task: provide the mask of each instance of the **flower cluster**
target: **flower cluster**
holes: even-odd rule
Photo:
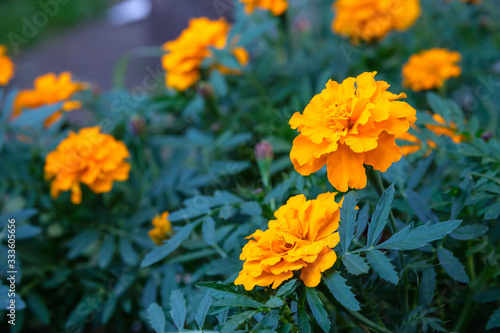
[[[263,9],[271,11],[273,15],[277,16],[281,15],[285,12],[288,7],[288,0],[240,0],[245,6],[245,13],[250,14],[257,8]]]
[[[254,238],[244,246],[240,259],[245,261],[243,268],[235,282],[236,285],[243,285],[247,291],[257,286],[268,286],[272,284],[272,289],[276,288],[284,281],[292,277],[295,271],[301,270],[300,277],[308,287],[315,287],[321,282],[321,273],[333,266],[336,261],[337,257],[333,249],[339,242],[339,235],[337,231],[339,224],[339,206],[335,201],[335,193],[325,193],[318,196],[317,200],[306,200],[305,195],[298,195],[290,198],[286,204],[278,209],[275,213],[276,220],[269,221],[267,231],[258,230],[247,238]]]
[[[340,84],[330,80],[323,91],[313,98],[302,114],[296,112],[290,120],[291,129],[297,129],[301,133],[294,140],[290,156],[295,169],[302,175],[308,175],[317,171],[326,164],[329,182],[338,190],[344,192],[350,187],[360,189],[366,186],[367,178],[363,164],[371,165],[375,170],[386,171],[392,163],[397,162],[402,156],[401,149],[395,144],[395,137],[407,131],[416,118],[416,111],[409,104],[396,100],[407,97],[404,93],[397,95],[388,92],[389,84],[374,79],[376,72],[360,74],[357,78],[348,78]]]
[[[447,79],[460,76],[461,72],[461,68],[456,64],[461,60],[461,56],[458,52],[454,52],[444,49],[434,48],[411,56],[408,61],[403,67],[402,73],[404,81],[404,86],[409,87],[415,91],[428,90],[441,87]]]
[[[111,135],[100,133],[100,127],[91,127],[81,129],[78,134],[73,132],[59,144],[56,150],[47,155],[44,171],[46,179],[51,181],[51,194],[54,199],[63,191],[71,190],[71,201],[75,204],[81,203],[82,195],[80,184],[86,184],[94,193],[102,193],[111,191],[114,181],[125,181],[129,178],[130,164],[124,160],[129,157],[129,151],[123,142],[115,140]]]
[[[384,37],[392,30],[404,31],[413,25],[420,15],[421,9],[419,0],[337,0],[334,4],[335,18],[332,24],[333,31],[339,34],[351,38],[355,43],[360,40],[369,41],[380,39]]]
[[[35,79],[34,82],[34,89],[30,90],[23,90],[19,92],[14,103],[13,117],[17,117],[27,108],[33,108],[63,102],[61,110],[55,113],[45,121],[45,126],[49,126],[60,118],[63,111],[70,111],[81,107],[81,102],[69,100],[75,93],[88,88],[88,84],[86,83],[72,81],[72,75],[68,72],[63,72],[58,76],[52,73],[46,74]]]
[[[196,83],[201,77],[200,67],[204,59],[210,57],[212,54],[210,47],[221,49],[226,47],[230,26],[224,19],[214,20],[203,17],[190,20],[188,28],[185,29],[176,40],[170,41],[162,46],[167,53],[162,57],[163,68],[167,71],[166,76],[166,83],[167,87],[182,91],[187,89]],[[248,61],[248,55],[245,48],[237,47],[231,50],[241,65],[245,65]],[[233,74],[233,72],[223,68],[221,69],[227,73]]]
[[[148,233],[149,237],[158,245],[161,245],[163,241],[169,238],[172,232],[172,227],[170,222],[168,219],[169,213],[164,211],[161,215],[157,215],[153,218],[152,223],[153,227]]]
[[[14,74],[14,65],[11,59],[6,55],[6,51],[7,51],[6,47],[2,45],[0,45],[0,86],[3,85],[7,85],[13,76]]]

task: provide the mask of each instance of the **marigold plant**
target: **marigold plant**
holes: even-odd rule
[[[240,0],[245,6],[245,13],[250,14],[257,8],[263,9],[271,11],[273,15],[278,16],[284,13],[288,7],[288,0]]]
[[[438,124],[426,124],[425,127],[433,132],[439,136],[443,135],[447,136],[452,139],[453,142],[458,143],[463,142],[466,138],[462,135],[457,133],[457,125],[452,122],[448,123],[441,115],[437,114],[433,114],[432,117]]]
[[[69,136],[61,142],[55,150],[47,155],[44,171],[46,179],[51,181],[51,196],[56,199],[61,192],[71,190],[71,201],[75,204],[81,203],[82,196],[81,183],[86,184],[94,193],[102,193],[111,191],[114,181],[125,181],[129,178],[130,164],[124,160],[129,157],[129,151],[123,142],[117,140],[108,134],[100,133],[100,127],[82,128],[78,133],[70,132]]]
[[[429,50],[423,51],[418,54],[412,55],[402,69],[403,81],[404,86],[409,87],[415,91],[428,90],[441,87],[448,78],[461,76],[461,67],[457,64],[461,59],[461,55],[457,52],[449,51],[445,49],[434,48]]]
[[[407,97],[404,93],[397,95],[388,92],[389,85],[383,81],[375,81],[376,72],[362,74],[355,78],[348,78],[340,84],[330,79],[324,90],[313,98],[302,114],[296,112],[290,120],[291,129],[297,129],[301,133],[294,140],[290,157],[295,168],[301,175],[309,175],[319,170],[326,164],[330,183],[338,190],[344,192],[350,187],[360,189],[366,186],[367,178],[363,164],[371,165],[375,170],[386,171],[392,163],[397,162],[402,156],[401,149],[395,144],[395,137],[407,131],[411,123],[416,122],[415,109],[405,102],[396,100]]]
[[[305,285],[311,287],[317,286],[321,280],[321,273],[333,266],[337,258],[336,253],[332,250],[339,242],[339,235],[337,231],[340,219],[339,210],[339,205],[334,201],[336,193],[325,193],[318,196],[316,200],[306,200],[305,195],[298,195],[290,198],[286,204],[278,209],[275,213],[276,220],[269,221],[268,230],[264,231],[258,230],[246,239],[251,239],[248,244],[244,246],[240,259],[245,261],[243,268],[235,282],[236,285],[243,285],[247,291],[257,286],[267,286],[272,285],[273,289],[277,288],[282,282],[292,277],[295,271],[301,270],[300,278],[304,281]]]
[[[359,40],[370,41],[383,38],[392,30],[405,31],[413,25],[420,15],[421,9],[419,0],[337,0],[333,6],[335,13],[335,17],[332,26],[333,31],[343,36],[350,37],[354,42],[358,42]]]
[[[53,73],[46,74],[39,77],[34,80],[34,89],[23,90],[19,92],[14,103],[13,118],[17,117],[22,113],[24,109],[33,108],[63,102],[61,110],[55,113],[50,117],[46,119],[44,125],[48,127],[53,123],[60,119],[62,115],[62,111],[71,111],[75,109],[81,108],[81,101],[70,100],[75,93],[88,88],[88,84],[76,81],[72,81],[72,76],[70,72],[63,72],[58,76]]]
[[[167,42],[162,46],[167,53],[162,58],[163,67],[166,71],[166,83],[167,87],[183,91],[195,84],[201,77],[200,67],[204,59],[209,57],[213,54],[209,48],[223,49],[227,45],[230,26],[223,18],[217,20],[213,20],[203,17],[190,20],[188,28],[185,29],[176,40]],[[248,55],[245,49],[240,47],[236,47],[231,50],[241,65],[245,65],[248,61]],[[222,66],[222,70],[227,74],[236,74],[232,71]]]
[[[161,245],[163,241],[169,238],[172,231],[172,227],[170,222],[168,218],[169,214],[168,212],[164,212],[160,215],[156,215],[153,219],[151,224],[155,227],[148,231],[148,235],[157,245]]]
[[[14,65],[11,59],[6,55],[7,49],[4,45],[0,45],[0,85],[7,85],[10,81],[12,78],[14,74]]]

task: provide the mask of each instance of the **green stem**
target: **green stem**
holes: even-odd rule
[[[345,313],[359,323],[376,331],[377,332],[387,333],[391,333],[391,331],[385,328],[378,325],[364,316],[358,312],[353,311],[346,308],[339,303],[339,305]]]

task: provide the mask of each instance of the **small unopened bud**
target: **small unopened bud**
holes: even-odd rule
[[[491,132],[486,132],[481,135],[483,136],[481,136],[484,141],[488,142],[489,140],[493,138],[493,133]]]
[[[299,18],[301,19],[297,19],[294,23],[295,29],[300,33],[307,33],[311,31],[311,25],[310,21],[304,18]]]
[[[263,141],[256,145],[255,149],[255,153],[257,164],[261,177],[263,184],[266,189],[270,189],[270,170],[273,159],[273,151],[272,146],[269,142]]]
[[[264,160],[264,159],[272,161],[273,157],[273,151],[272,146],[269,142],[263,141],[256,145],[255,150],[256,159],[259,160]]]
[[[131,131],[135,136],[141,136],[145,134],[146,128],[146,124],[144,120],[141,116],[135,115],[133,115],[129,123]]]
[[[206,82],[203,82],[199,83],[197,88],[197,92],[205,98],[206,98],[214,96],[214,90],[210,83]]]

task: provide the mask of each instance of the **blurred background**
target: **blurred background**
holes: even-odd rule
[[[106,90],[112,86],[113,73],[119,59],[137,47],[150,46],[157,46],[177,37],[180,31],[186,27],[190,18],[204,16],[215,18],[223,16],[230,20],[234,4],[229,0],[124,0],[0,0],[0,43],[7,46],[17,68],[14,85],[24,88],[30,86],[34,78],[48,72],[72,71],[75,76],[93,84],[100,89]],[[127,74],[127,86],[134,86],[150,71],[160,72],[160,57],[133,59]]]

